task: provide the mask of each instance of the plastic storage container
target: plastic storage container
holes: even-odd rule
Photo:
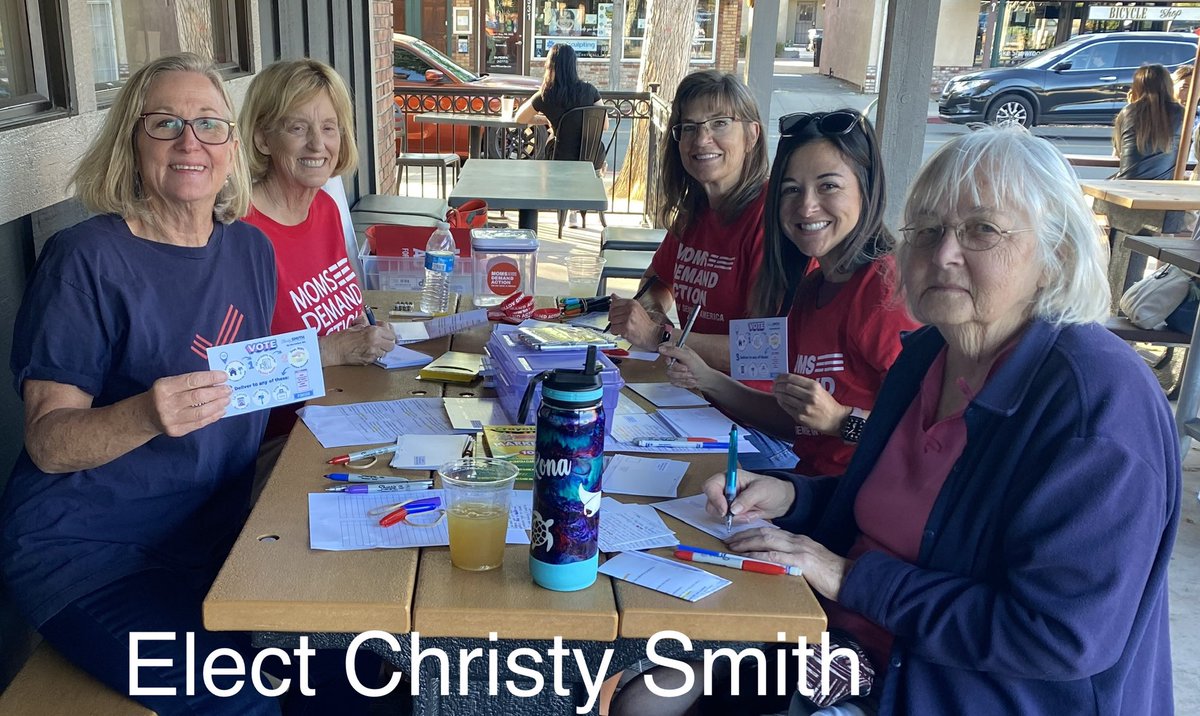
[[[523,229],[484,229],[471,229],[471,251],[473,262],[473,282],[474,304],[481,307],[498,305],[511,295],[519,291],[531,296],[535,295],[538,242],[534,231]]]
[[[424,248],[434,228],[397,225],[377,224],[366,229],[367,240],[359,257],[363,267],[363,281],[367,290],[411,291],[416,292],[422,290],[424,278]],[[472,291],[472,260],[470,256],[470,239],[468,230],[451,229],[458,251],[449,286],[451,291],[464,295]]]
[[[586,355],[586,349],[563,351],[538,351],[519,340],[513,326],[499,326],[484,347],[491,360],[496,393],[506,414],[515,425],[520,420],[519,409],[526,387],[533,378],[544,371],[554,369],[579,369]],[[624,384],[618,368],[607,356],[601,354],[597,357],[603,390],[602,402],[605,412],[605,432],[610,435],[620,392]],[[525,424],[532,424],[541,402],[541,385],[535,388]]]

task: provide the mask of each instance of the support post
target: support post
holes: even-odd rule
[[[771,102],[779,8],[779,0],[755,0],[752,17],[745,70],[745,81],[755,98],[764,122],[770,123]]]

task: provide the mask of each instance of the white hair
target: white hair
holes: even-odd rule
[[[1107,253],[1102,244],[1100,229],[1084,199],[1074,169],[1051,143],[1018,126],[982,128],[954,138],[941,147],[922,167],[909,190],[904,213],[906,225],[919,216],[933,214],[966,200],[973,206],[985,206],[1000,210],[1018,207],[1033,220],[1044,283],[1034,300],[1032,315],[1058,325],[1101,321],[1109,315],[1111,295],[1106,271]],[[896,248],[900,266],[906,264],[909,248],[903,237]]]

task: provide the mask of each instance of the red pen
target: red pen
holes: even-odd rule
[[[384,454],[395,452],[397,448],[397,444],[393,444],[380,447],[352,453],[335,457],[327,461],[327,464],[334,465],[343,465],[353,461]]]
[[[683,550],[676,550],[674,554],[676,558],[688,561],[710,564],[766,574],[800,576],[803,572],[797,567],[754,560],[724,553],[700,553]]]

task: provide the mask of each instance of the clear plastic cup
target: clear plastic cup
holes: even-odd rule
[[[515,102],[515,98],[511,96],[501,96],[500,100],[501,118],[505,121],[512,121],[514,114]]]
[[[595,297],[598,285],[606,260],[600,256],[580,255],[567,256],[566,262],[568,281],[568,295],[575,297]]]
[[[514,482],[519,470],[515,464],[495,458],[465,458],[443,465],[439,470],[445,498],[449,531],[451,561],[454,566],[468,571],[482,571],[500,567],[503,561],[509,515],[509,506]]]

